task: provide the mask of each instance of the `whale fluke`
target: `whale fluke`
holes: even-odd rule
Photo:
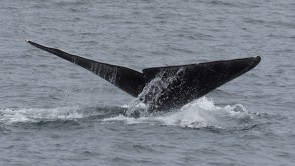
[[[191,101],[205,95],[220,86],[236,78],[254,68],[261,60],[260,56],[239,59],[227,60],[193,64],[173,66],[148,68],[144,69],[140,72],[128,68],[95,61],[78,56],[70,54],[58,49],[44,46],[28,40],[26,41],[34,46],[80,66],[90,71],[131,95],[138,98],[148,105],[148,109],[153,111],[156,110],[165,110],[173,108],[179,108]]]
[[[109,64],[98,62],[88,59],[75,55],[70,54],[58,49],[47,47],[33,42],[29,40],[27,42],[36,47],[53,54],[59,57],[69,61],[82,67],[101,77],[107,81],[113,84],[124,91],[133,96],[136,97],[139,95],[143,88],[145,84],[145,80],[143,74],[137,71],[124,67]]]

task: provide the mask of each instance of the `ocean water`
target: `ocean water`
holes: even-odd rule
[[[295,2],[291,0],[278,1],[274,0],[249,1],[235,0],[185,0],[181,1],[171,0],[164,1],[156,0],[99,0],[95,1],[75,0],[13,0],[1,0],[0,6],[0,165],[6,166],[13,165],[59,165],[63,166],[76,165],[227,165],[294,165],[295,159],[295,109],[294,95],[295,91]],[[127,67],[140,71],[144,68],[195,63],[240,58],[259,55],[263,59],[256,68],[199,99],[185,105],[181,109],[155,113],[145,113],[135,117],[126,115],[131,106],[141,111],[145,105],[131,105],[135,99],[92,73],[27,44],[25,38],[42,44],[62,49],[68,52],[98,61]]]

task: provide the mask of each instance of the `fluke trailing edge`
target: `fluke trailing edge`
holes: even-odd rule
[[[138,97],[141,101],[147,104],[149,110],[164,110],[172,108],[179,108],[191,101],[196,99],[206,94],[220,86],[234,79],[252,69],[259,63],[261,59],[259,56],[239,59],[202,63],[177,66],[157,67],[144,69],[140,72],[124,67],[98,62],[75,55],[67,53],[58,49],[47,47],[27,40],[27,42],[36,47],[46,51],[82,67],[101,77],[134,97]]]

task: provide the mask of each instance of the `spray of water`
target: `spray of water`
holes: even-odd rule
[[[160,99],[165,92],[168,88],[169,85],[174,84],[177,80],[180,84],[179,85],[180,87],[183,82],[180,81],[184,75],[185,70],[182,67],[176,70],[164,70],[158,73],[155,78],[150,81],[149,84],[146,85],[141,93],[138,97],[131,102],[127,111],[126,110],[126,115],[130,117],[131,116],[141,117],[144,116],[149,116],[150,114],[149,110],[153,109],[157,109],[158,104],[162,104]],[[145,105],[145,107],[142,106]]]

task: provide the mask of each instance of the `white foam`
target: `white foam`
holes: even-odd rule
[[[213,101],[203,97],[188,104],[184,106],[180,109],[172,112],[160,112],[152,113],[146,112],[146,114],[141,113],[135,116],[129,116],[119,115],[112,117],[108,117],[101,119],[97,120],[104,123],[110,123],[114,122],[119,121],[123,122],[127,124],[141,124],[141,123],[153,125],[163,125],[183,127],[196,128],[212,127],[217,128],[228,128],[235,127],[239,125],[239,121],[243,120],[243,122],[253,118],[251,114],[249,114],[246,108],[242,104],[237,104],[232,106],[228,105],[223,107],[215,105]],[[10,109],[0,109],[0,122],[8,123],[23,122],[38,122],[42,120],[56,120],[77,119],[92,116],[98,114],[91,111],[90,112],[86,111],[82,108],[76,107],[59,107],[60,108],[37,109],[39,108],[17,109],[16,110]],[[126,108],[132,107],[141,111],[145,111],[146,106],[140,103],[139,102],[138,106],[130,105],[125,105],[121,107]]]
[[[143,123],[147,123],[152,124],[159,123],[164,125],[184,127],[195,128],[213,127],[218,128],[223,128],[232,127],[236,125],[238,120],[242,118],[252,118],[244,106],[240,104],[237,104],[232,106],[228,105],[224,107],[220,107],[215,105],[213,101],[206,98],[207,97],[203,97],[190,103],[184,106],[179,110],[175,110],[174,112],[170,112],[162,114],[150,114],[150,116],[144,116],[137,118],[120,115],[115,117],[107,118],[103,119],[104,122],[117,121],[123,121],[128,124]]]
[[[15,110],[9,109],[0,109],[0,121],[3,122],[9,123],[22,122],[33,122],[40,121],[40,119],[52,120],[53,119],[71,119],[82,118],[85,116],[81,113],[77,112],[78,108],[76,107],[60,107],[58,108],[40,109],[36,108],[20,109]]]

